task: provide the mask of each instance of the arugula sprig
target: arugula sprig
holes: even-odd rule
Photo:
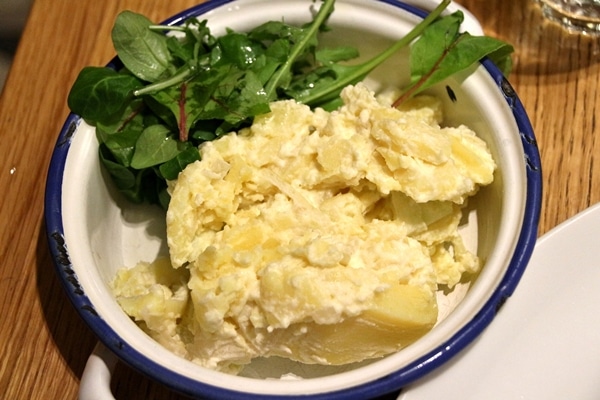
[[[460,32],[459,28],[464,20],[463,12],[456,12],[434,22],[426,29],[418,40],[411,46],[410,61],[410,68],[411,76],[410,83],[402,95],[395,102],[393,106],[397,106],[405,100],[425,90],[456,73],[467,69],[477,62],[485,57],[490,57],[500,68],[508,76],[512,67],[512,62],[510,54],[514,51],[513,47],[504,42],[497,39],[485,36],[473,36],[467,32]]]
[[[166,182],[175,178],[186,165],[199,159],[198,145],[251,124],[254,116],[270,111],[269,102],[291,98],[314,107],[334,108],[339,105],[339,94],[344,87],[358,82],[400,49],[411,45],[410,59],[411,82],[398,102],[415,95],[457,72],[466,69],[488,55],[503,65],[509,65],[512,47],[501,41],[487,37],[474,37],[459,31],[464,15],[459,11],[444,17],[440,17],[451,1],[445,0],[408,34],[377,56],[355,66],[347,62],[360,56],[354,46],[342,46],[332,49],[319,47],[319,33],[328,29],[327,22],[334,9],[335,0],[324,0],[312,21],[299,27],[279,21],[269,21],[247,32],[228,31],[219,38],[212,35],[206,21],[191,18],[179,26],[156,25],[144,16],[128,11],[118,14],[112,33],[113,44],[123,67],[117,70],[106,67],[86,67],[80,73],[68,95],[69,108],[95,127],[100,146],[100,158],[119,190],[131,201],[156,203],[166,208],[169,201]]]

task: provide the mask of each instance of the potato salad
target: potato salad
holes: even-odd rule
[[[467,199],[492,182],[496,165],[485,142],[466,126],[442,127],[442,104],[436,97],[422,95],[403,103],[399,109],[390,106],[395,94],[377,96],[363,84],[358,84],[342,90],[343,107],[333,112],[310,108],[291,99],[271,103],[271,112],[256,117],[252,126],[200,145],[200,160],[188,165],[176,180],[169,182],[171,198],[166,216],[169,258],[120,270],[113,283],[113,291],[121,306],[147,333],[170,350],[207,368],[236,374],[256,357],[278,356],[309,364],[340,365],[384,356],[406,347],[429,331],[439,318],[435,292],[441,289],[451,290],[458,282],[476,274],[482,266],[479,258],[465,247],[458,229]]]

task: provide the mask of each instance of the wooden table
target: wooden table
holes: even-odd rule
[[[110,30],[118,12],[126,8],[138,11],[157,21],[195,4],[198,0],[106,0],[99,2],[72,0],[35,0],[13,66],[0,101],[0,222],[0,399],[74,399],[86,360],[96,341],[70,304],[56,277],[47,246],[43,218],[43,199],[47,167],[57,135],[68,112],[66,99],[69,88],[80,69],[87,65],[104,65],[114,54],[110,39]],[[554,25],[543,22],[540,11],[530,0],[513,0],[509,8],[504,0],[461,0],[463,4],[480,20],[487,34],[509,41],[516,47],[515,68],[510,79],[529,113],[541,151],[544,176],[543,211],[540,228],[541,235],[600,199],[600,90],[600,40],[565,33]],[[113,381],[114,391],[120,399],[166,399],[178,396],[123,366],[118,368]]]

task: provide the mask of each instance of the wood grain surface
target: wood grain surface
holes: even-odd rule
[[[191,0],[106,0],[99,2],[84,0],[35,0],[0,102],[0,307],[0,399],[75,399],[85,363],[97,339],[82,322],[69,302],[55,275],[46,240],[43,216],[43,199],[47,169],[55,140],[68,113],[66,99],[69,88],[80,69],[87,65],[104,65],[114,54],[109,35],[117,13],[127,8],[142,13],[157,22],[199,2]],[[510,79],[526,108],[535,131],[542,157],[544,193],[540,235],[600,200],[600,129],[596,120],[600,113],[600,39],[566,33],[555,25],[544,21],[536,4],[528,0],[458,0],[481,21],[487,34],[509,41],[516,47],[515,67]],[[120,364],[113,379],[113,391],[118,399],[176,399],[180,396]]]

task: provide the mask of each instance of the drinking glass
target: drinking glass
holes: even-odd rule
[[[580,32],[584,34],[595,35],[600,35],[600,0],[537,0],[541,5],[544,16],[563,25],[567,30],[572,31]]]

